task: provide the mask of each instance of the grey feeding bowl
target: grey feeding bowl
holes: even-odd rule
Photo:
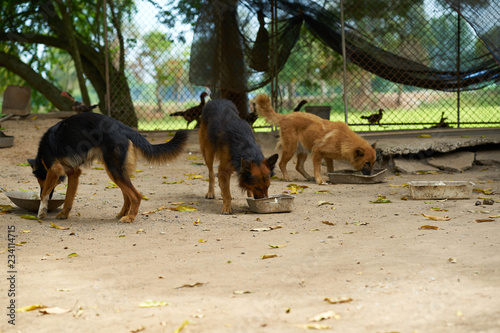
[[[281,194],[282,195],[269,196],[271,197],[261,199],[247,198],[247,202],[251,211],[257,213],[272,213],[289,212],[293,210],[293,202],[295,197],[291,195]]]
[[[469,181],[412,181],[408,183],[411,197],[416,200],[435,199],[466,199],[471,198],[473,189],[474,183]]]
[[[4,192],[7,197],[16,205],[21,208],[34,212],[38,212],[40,201],[38,193],[31,191],[13,191],[9,192]],[[60,194],[54,193],[54,194],[51,200],[49,200],[48,207],[48,211],[54,210],[61,206],[64,202],[65,196]]]
[[[8,136],[3,133],[3,131],[0,131],[0,148],[8,148],[13,146],[14,141],[14,137],[12,136]]]
[[[328,174],[331,183],[350,184],[366,184],[379,183],[383,181],[385,177],[385,173],[388,169],[374,169],[372,175],[363,175],[360,171],[352,170],[341,170],[329,173]]]

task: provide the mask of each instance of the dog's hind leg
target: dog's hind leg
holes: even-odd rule
[[[130,200],[128,196],[125,192],[122,191],[122,193],[124,201],[122,208],[118,214],[115,216],[118,218],[120,218],[128,214],[128,213],[130,209]]]
[[[134,221],[138,213],[142,197],[141,193],[133,186],[129,178],[122,180],[118,180],[115,182],[118,186],[122,190],[124,198],[128,196],[128,200],[124,199],[124,204],[120,213],[120,214],[125,212],[126,215],[122,216],[119,221],[125,223],[129,223]]]
[[[79,181],[79,177],[82,173],[81,169],[78,168],[67,173],[68,179],[68,185],[64,204],[63,208],[56,216],[57,219],[67,219],[72,208],[74,200],[77,190]]]

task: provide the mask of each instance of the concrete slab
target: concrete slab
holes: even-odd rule
[[[500,163],[500,150],[489,150],[485,151],[477,151],[476,154],[475,159],[476,163],[483,165],[491,165],[496,163]]]
[[[436,157],[431,157],[427,160],[429,164],[443,170],[458,172],[471,169],[474,162],[475,156],[475,152],[455,152]]]
[[[401,157],[393,159],[393,163],[395,171],[402,172],[400,173],[414,174],[418,172],[439,171],[439,169],[432,166],[421,160],[406,158]]]

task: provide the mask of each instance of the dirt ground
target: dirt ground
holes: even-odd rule
[[[194,211],[161,210],[140,215],[133,224],[118,223],[114,217],[123,203],[119,188],[109,188],[107,174],[96,165],[84,170],[72,213],[68,220],[56,220],[54,211],[42,222],[20,218],[24,214],[36,214],[16,207],[0,218],[0,258],[3,269],[0,286],[1,332],[286,332],[304,332],[315,328],[333,332],[500,332],[500,326],[500,165],[476,166],[466,172],[417,175],[397,175],[389,172],[383,183],[366,185],[329,184],[320,186],[306,181],[289,165],[295,184],[308,186],[296,195],[294,209],[290,214],[249,214],[244,194],[232,183],[234,216],[221,216],[222,200],[205,200],[208,173],[199,152],[196,133],[192,131],[187,152],[166,166],[152,167],[141,161],[133,183],[149,200],[142,200],[141,213],[182,204],[198,209]],[[34,157],[40,137],[56,120],[27,119],[22,121],[10,120],[2,123],[5,134],[15,136],[15,147],[0,150],[1,186],[9,191],[21,189],[39,191],[29,167],[21,164]],[[405,184],[413,180],[467,180],[493,194],[474,193],[469,200],[402,200],[410,194]],[[68,311],[61,314],[42,314],[39,309],[15,313],[15,326],[9,324],[9,302],[13,299],[17,308],[40,304],[49,308],[57,307]],[[7,247],[8,227],[15,228],[15,278],[10,286]],[[259,137],[265,156],[273,154],[276,138],[271,134]],[[289,182],[274,179],[269,193],[276,194],[290,191]],[[153,143],[164,142],[169,133],[148,133],[147,138]],[[475,204],[479,197],[493,198],[497,201],[491,206]],[[392,202],[381,204],[371,203],[381,194]],[[445,221],[430,220],[420,214],[450,218]],[[5,195],[0,194],[0,205],[12,204]],[[316,322],[311,320],[321,314],[328,319]],[[62,230],[51,227],[50,222],[69,229]],[[419,228],[425,225],[437,226],[439,230]],[[332,305],[324,299],[345,301]],[[492,222],[474,222],[491,217]],[[15,297],[6,297],[14,287]],[[312,172],[310,158],[305,167]],[[56,192],[64,192],[64,186],[59,185]],[[274,255],[271,259],[261,259],[265,255]]]

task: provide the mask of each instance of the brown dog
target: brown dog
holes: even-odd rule
[[[205,198],[211,199],[215,198],[214,188],[215,182],[215,175],[213,169],[213,165],[215,157],[219,158],[218,178],[223,200],[222,214],[232,214],[231,204],[230,181],[231,174],[236,170],[239,180],[239,186],[246,191],[248,196],[252,196],[256,199],[268,197],[268,190],[273,172],[274,166],[278,158],[277,154],[265,159],[256,141],[250,125],[238,116],[238,111],[233,103],[228,100],[212,100],[206,104],[202,111],[199,135],[200,148],[209,172],[209,188]]]
[[[312,114],[295,112],[284,115],[275,112],[267,95],[261,94],[256,97],[257,112],[269,123],[280,127],[280,139],[278,145],[282,150],[282,155],[279,165],[285,180],[290,181],[286,165],[297,151],[297,161],[296,170],[309,180],[314,180],[319,184],[324,183],[321,173],[321,161],[325,159],[328,172],[334,172],[333,160],[347,160],[357,170],[361,170],[364,175],[371,174],[376,157],[375,144],[371,145],[352,131],[346,123],[329,121]],[[305,171],[304,166],[308,152],[312,153],[314,169],[314,179]]]

